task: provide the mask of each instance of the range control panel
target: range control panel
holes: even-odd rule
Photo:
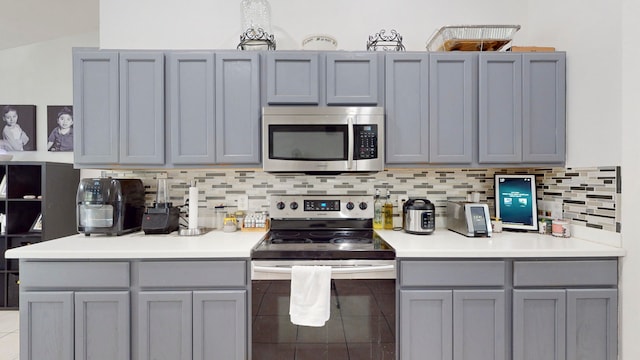
[[[365,195],[272,195],[270,198],[270,218],[279,218],[312,219],[321,218],[366,219],[373,218],[373,196]]]

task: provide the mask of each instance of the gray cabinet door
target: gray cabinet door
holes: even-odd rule
[[[247,316],[248,312],[246,296],[247,292],[238,290],[230,291],[194,291],[193,296],[193,359],[198,360],[218,359],[243,360],[247,358],[248,335],[247,330]]]
[[[168,56],[167,79],[167,103],[170,158],[170,162],[175,165],[196,164],[212,164],[216,162],[215,151],[215,97],[214,52],[170,52]]]
[[[137,316],[137,327],[136,344],[138,348],[138,359],[143,360],[192,360],[192,293],[188,291],[168,291],[148,292],[140,292],[138,297]]]
[[[73,292],[28,292],[20,292],[20,358],[24,360],[74,360],[73,350],[74,346],[74,311]]]
[[[477,58],[477,54],[450,54],[430,53],[429,58],[430,65],[429,74],[429,136],[430,158],[431,163],[467,164],[472,162],[474,143],[473,137],[475,124],[477,117],[476,105]]]
[[[386,163],[391,164],[414,163],[429,163],[429,108],[428,97],[429,71],[428,54],[414,53],[387,53],[385,59],[385,99],[386,121]]]
[[[380,103],[381,89],[378,82],[381,80],[379,62],[380,54],[376,53],[350,52],[328,52],[326,55],[326,101],[327,105],[376,105]]]
[[[453,298],[451,290],[400,290],[400,312],[399,347],[398,359],[409,360],[423,360],[428,353],[428,360],[452,360],[453,347],[452,330],[453,323],[452,313],[453,307],[452,302]]]
[[[118,53],[114,51],[76,50],[73,54],[73,96],[74,118],[74,162],[78,164],[113,164],[119,161],[119,100]]]
[[[523,132],[522,123],[522,54],[481,54],[479,64],[479,163],[522,163],[522,136]]]
[[[164,89],[164,54],[160,52],[121,52],[119,73],[120,79],[120,130],[119,134],[120,146],[120,156],[119,160],[121,164],[164,165],[165,156]]]
[[[254,52],[222,52],[216,54],[216,162],[228,164],[260,164],[260,116],[261,112],[259,86],[259,54]]]
[[[618,345],[617,338],[618,328],[617,289],[568,289],[567,294],[567,342],[566,347],[568,360],[617,360],[617,349]]]
[[[505,290],[453,290],[453,357],[457,360],[504,360],[507,352],[506,335],[506,321]]]
[[[565,161],[566,115],[566,99],[565,88],[566,78],[565,53],[532,53],[523,55],[523,161],[528,162],[551,163]]]
[[[513,290],[513,360],[560,360],[565,359],[566,333],[566,290],[518,290]]]
[[[267,52],[266,57],[266,102],[273,105],[278,104],[320,104],[319,93],[320,86],[319,79],[319,55],[315,52]]]
[[[77,292],[74,299],[75,315],[75,359],[130,360],[130,342],[129,291],[120,291],[118,292]]]

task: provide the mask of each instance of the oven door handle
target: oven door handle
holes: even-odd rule
[[[360,266],[338,267],[331,267],[332,274],[352,274],[368,272],[387,271],[395,269],[395,265],[378,265],[366,266],[358,265]],[[292,267],[288,266],[287,267],[277,266],[253,266],[253,271],[273,273],[290,274],[292,270]]]

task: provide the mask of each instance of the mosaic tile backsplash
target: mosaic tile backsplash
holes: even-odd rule
[[[297,174],[270,174],[258,169],[130,170],[116,170],[103,172],[102,176],[140,178],[145,185],[148,205],[154,203],[158,177],[166,177],[169,188],[170,201],[176,206],[183,205],[188,197],[188,188],[194,179],[200,192],[199,215],[201,226],[212,226],[215,206],[224,205],[234,212],[238,195],[247,194],[249,201],[249,211],[267,211],[269,206],[269,195],[279,193],[304,194],[374,194],[378,188],[384,196],[389,189],[394,207],[394,214],[398,218],[401,211],[398,200],[410,197],[427,198],[436,205],[436,216],[441,220],[444,215],[447,200],[466,200],[474,191],[479,193],[481,202],[487,202],[494,214],[494,199],[493,178],[495,173],[523,173],[536,174],[538,206],[543,211],[551,209],[554,205],[562,208],[563,216],[575,226],[585,226],[615,232],[621,232],[620,216],[621,172],[619,166],[607,167],[580,168],[480,169],[390,169],[374,174],[351,174],[332,176],[317,176]]]

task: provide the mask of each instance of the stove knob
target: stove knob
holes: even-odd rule
[[[296,210],[298,207],[298,203],[294,201],[294,203],[293,201],[290,205],[290,207],[292,210]]]
[[[359,208],[362,210],[366,210],[367,208],[367,204],[366,202],[362,202],[359,204]]]
[[[276,205],[276,206],[278,210],[282,210],[286,207],[285,206],[284,202],[278,202]]]
[[[349,202],[346,204],[346,208],[349,210],[353,210],[355,206],[353,202],[349,201],[351,202]]]

